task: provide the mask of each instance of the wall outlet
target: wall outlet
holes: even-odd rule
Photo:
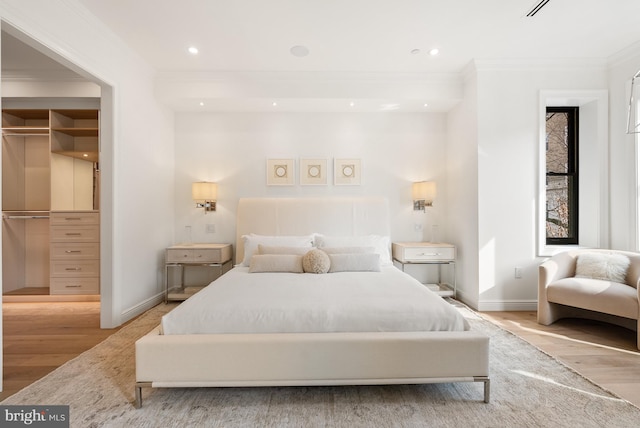
[[[207,224],[206,227],[206,233],[216,233],[216,229],[215,224]]]
[[[514,271],[514,275],[516,279],[521,279],[522,277],[522,268],[520,267],[515,267]]]

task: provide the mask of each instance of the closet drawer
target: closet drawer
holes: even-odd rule
[[[68,260],[91,259],[99,259],[99,243],[51,243],[50,252],[51,259]]]
[[[99,225],[99,213],[95,212],[50,212],[50,225]]]
[[[99,225],[73,226],[65,226],[53,225],[50,230],[50,238],[52,242],[99,242]]]
[[[52,278],[50,284],[50,294],[99,294],[99,278]]]
[[[100,270],[100,264],[99,260],[77,260],[73,261],[61,260],[52,260],[50,265],[51,271],[51,277],[68,277],[72,278],[89,277],[98,277]]]

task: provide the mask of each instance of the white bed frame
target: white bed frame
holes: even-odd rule
[[[444,332],[407,332],[240,334],[164,335],[156,328],[136,342],[136,407],[142,407],[142,387],[213,387],[408,384],[463,382],[484,382],[484,403],[490,401],[489,361],[489,337],[474,331]],[[390,224],[387,201],[382,198],[252,198],[239,200],[237,216],[236,262],[243,258],[242,235],[250,233],[269,235],[301,235],[315,232],[335,236],[376,234],[389,235]]]

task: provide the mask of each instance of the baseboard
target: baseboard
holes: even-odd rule
[[[503,300],[499,301],[497,300],[495,301],[480,301],[478,305],[478,311],[482,312],[501,311],[537,311],[537,300]]]
[[[138,316],[152,308],[156,306],[160,303],[164,301],[164,292],[157,294],[133,307],[126,310],[122,312],[121,317],[121,325],[128,321]]]

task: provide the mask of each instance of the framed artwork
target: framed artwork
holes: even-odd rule
[[[295,180],[294,159],[267,159],[266,174],[267,172],[267,185],[293,185]]]
[[[361,163],[360,159],[334,159],[334,185],[361,185]]]
[[[327,159],[315,159],[301,158],[299,162],[300,185],[327,185]]]

